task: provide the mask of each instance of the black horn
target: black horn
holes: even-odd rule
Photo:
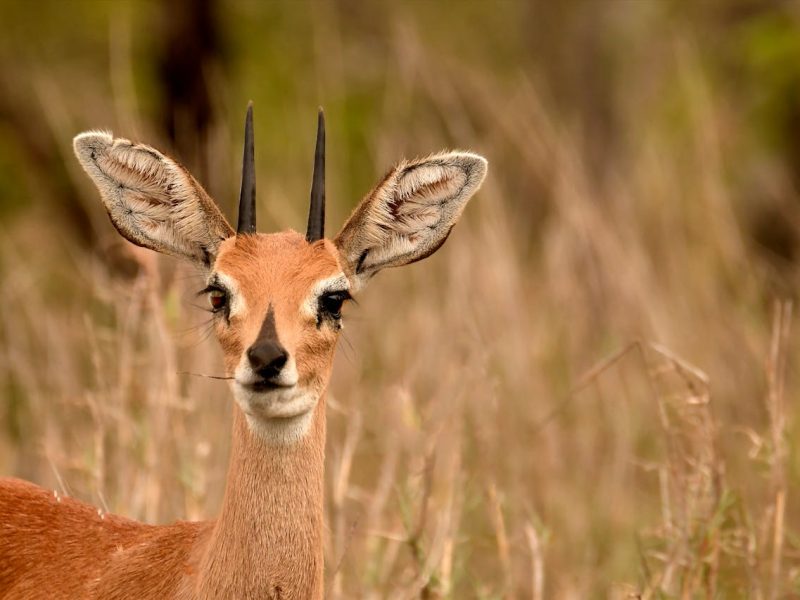
[[[325,124],[323,111],[320,107],[318,115],[318,125],[311,192],[310,205],[306,238],[309,243],[324,238],[325,207]]]
[[[240,234],[251,234],[256,232],[256,208],[255,204],[256,192],[254,152],[253,115],[252,100],[248,105],[245,124],[245,129],[242,174],[237,231]]]

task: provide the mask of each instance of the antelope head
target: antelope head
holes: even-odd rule
[[[73,140],[76,156],[99,190],[112,223],[122,235],[134,244],[191,261],[206,273],[206,294],[235,398],[247,418],[250,429],[267,440],[290,444],[305,435],[329,380],[335,347],[341,328],[342,305],[358,293],[380,269],[413,263],[430,255],[443,244],[470,197],[477,191],[487,171],[486,159],[468,152],[443,152],[420,160],[401,161],[367,194],[333,240],[324,237],[325,189],[325,132],[322,111],[319,115],[308,226],[305,236],[292,230],[268,234],[256,232],[254,146],[251,106],[246,117],[243,168],[237,231],[233,230],[209,196],[183,166],[153,148],[97,131],[82,133]]]

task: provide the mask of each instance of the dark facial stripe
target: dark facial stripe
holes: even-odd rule
[[[260,342],[271,340],[280,344],[275,323],[274,309],[270,302],[268,310],[254,345],[256,345]]]

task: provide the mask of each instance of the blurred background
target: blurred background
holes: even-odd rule
[[[329,397],[326,506],[326,579],[329,598],[788,598],[800,595],[799,327],[792,315],[800,281],[800,14],[797,3],[745,0],[482,1],[426,2],[85,1],[24,3],[0,2],[0,427],[0,474],[22,477],[131,517],[153,522],[214,517],[222,495],[229,440],[230,398],[225,383],[194,375],[221,375],[222,360],[194,294],[203,286],[200,273],[122,241],[108,221],[95,190],[72,155],[71,139],[83,129],[100,128],[156,146],[185,163],[235,223],[244,110],[254,100],[260,230],[304,228],[317,107],[325,107],[328,127],[328,230],[330,234],[394,161],[447,148],[471,149],[490,159],[489,176],[442,251],[422,263],[380,275],[355,307],[349,306]]]

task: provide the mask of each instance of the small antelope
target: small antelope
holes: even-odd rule
[[[324,238],[325,131],[323,113],[319,114],[309,218],[305,236],[291,230],[272,234],[256,233],[254,145],[251,105],[246,116],[242,181],[237,231],[233,230],[203,188],[179,163],[150,147],[92,130],[74,138],[75,155],[97,187],[114,227],[126,238],[137,245],[194,262],[206,273],[206,293],[235,401],[230,461],[221,511],[217,520],[154,526],[97,511],[91,506],[16,479],[0,479],[0,599],[316,599],[323,598],[323,481],[326,422],[325,397],[341,323],[341,307],[381,269],[408,264],[429,256],[443,244],[468,201],[484,181],[487,160],[469,152],[444,152],[419,160],[399,162],[362,201],[333,240]]]

